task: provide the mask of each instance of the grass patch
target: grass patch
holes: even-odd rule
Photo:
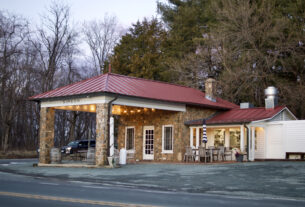
[[[18,150],[10,150],[6,152],[2,151],[0,151],[0,159],[12,159],[29,158],[37,158],[38,156],[37,152],[35,151]]]

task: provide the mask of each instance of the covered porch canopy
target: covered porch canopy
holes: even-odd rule
[[[266,122],[285,120],[294,120],[297,118],[284,106],[278,106],[271,109],[267,109],[263,107],[251,108],[236,108],[228,111],[215,114],[206,120],[208,141],[207,146],[221,146],[233,148],[239,148],[242,153],[247,153],[248,157],[248,160],[253,161],[257,158],[265,158],[267,147],[267,139],[266,135],[267,127]],[[190,127],[190,146],[198,148],[197,147],[201,145],[202,131],[202,126],[204,119],[187,121],[184,123]]]
[[[40,119],[40,153],[39,162],[46,164],[50,163],[50,151],[54,144],[54,118],[55,110],[63,110],[80,111],[96,113],[96,140],[95,161],[98,166],[106,165],[109,148],[110,132],[110,117],[114,114],[120,115],[138,113],[145,113],[145,110],[163,110],[177,112],[186,112],[186,104],[193,104],[201,106],[207,106],[212,103],[204,98],[204,93],[194,89],[176,85],[114,74],[109,73],[102,75],[63,87],[31,97],[30,100],[38,102],[41,106]],[[213,107],[218,108],[226,107],[224,102],[213,103]]]
[[[63,97],[63,98],[54,100],[50,99],[42,100],[40,103],[41,107],[40,118],[40,153],[39,162],[45,164],[50,163],[50,151],[54,144],[54,120],[55,110],[62,110],[79,111],[96,113],[96,140],[95,161],[97,166],[102,166],[107,164],[107,156],[109,156],[108,151],[109,145],[113,146],[113,143],[109,143],[109,141],[113,140],[114,121],[110,121],[112,115],[130,115],[149,112],[147,111],[153,112],[156,110],[185,111],[185,104],[169,103],[165,103],[153,100],[147,100],[131,97],[123,97],[117,94],[106,94],[100,94],[99,96],[85,97]],[[113,148],[110,150],[110,154],[113,154]]]

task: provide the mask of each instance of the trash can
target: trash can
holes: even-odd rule
[[[95,164],[95,148],[89,148],[87,152],[87,164],[93,164],[91,165]]]
[[[127,164],[126,163],[127,154],[126,149],[122,148],[120,151],[120,157],[119,164],[123,165]]]
[[[60,164],[61,162],[61,152],[59,148],[52,148],[50,154],[51,160],[51,164]]]

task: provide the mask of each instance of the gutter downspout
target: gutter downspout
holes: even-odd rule
[[[107,141],[108,141],[107,156],[108,158],[110,155],[110,118],[112,114],[111,107],[113,102],[118,99],[118,95],[108,103],[108,115],[107,119],[108,133]]]
[[[247,160],[250,161],[249,156],[249,128],[245,123],[243,124],[244,126],[247,130]]]

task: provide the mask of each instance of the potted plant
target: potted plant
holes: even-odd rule
[[[243,155],[244,157],[243,153],[241,153],[238,149],[234,148],[235,149],[232,149],[235,155],[237,163],[238,162],[243,162]]]

